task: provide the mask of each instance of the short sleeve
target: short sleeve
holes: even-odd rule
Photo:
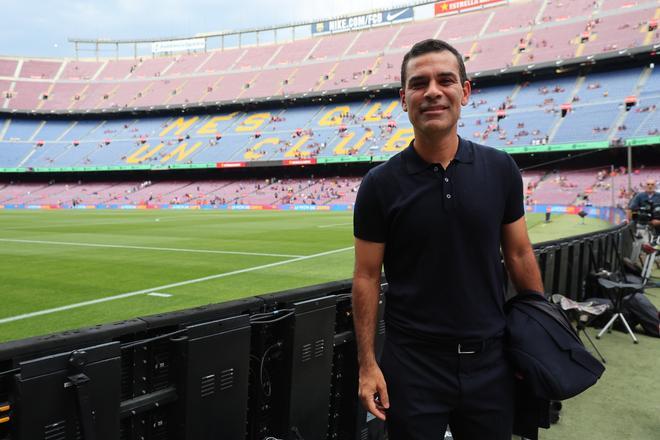
[[[372,173],[368,173],[363,179],[358,191],[354,208],[354,236],[359,239],[372,242],[384,243],[386,240],[386,228],[384,212],[378,192],[377,182]]]
[[[524,214],[524,202],[522,177],[515,161],[507,153],[508,171],[508,178],[509,184],[508,186],[509,190],[506,199],[504,213],[502,219],[502,223],[505,224],[511,223],[521,218]]]
[[[630,202],[629,207],[629,209],[633,210],[638,210],[640,206],[640,194],[635,195]]]

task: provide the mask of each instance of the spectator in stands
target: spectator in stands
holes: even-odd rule
[[[450,423],[454,439],[511,439],[513,411],[513,374],[504,356],[502,336],[505,326],[503,308],[504,297],[500,245],[511,279],[519,291],[544,291],[539,271],[528,237],[524,216],[522,180],[514,160],[504,152],[465,140],[456,135],[461,106],[467,105],[471,89],[460,52],[441,40],[426,40],[415,45],[403,58],[401,102],[414,128],[414,139],[407,148],[367,174],[359,188],[354,213],[354,227],[356,260],[353,289],[353,306],[359,363],[359,393],[363,404],[375,416],[387,420],[389,440],[414,440],[438,438]],[[373,344],[383,262],[388,282],[385,317],[388,332],[380,365],[376,360]]]
[[[645,183],[645,191],[637,194],[635,196],[631,201],[627,210],[627,215],[628,221],[632,221],[633,214],[639,213],[640,208],[644,208],[644,205],[651,205],[651,213],[654,207],[660,206],[660,192],[656,192],[656,181],[653,179],[648,179]],[[650,224],[654,227],[656,231],[660,231],[660,219],[654,217],[654,218],[650,220]]]

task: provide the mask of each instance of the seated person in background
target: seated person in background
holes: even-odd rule
[[[634,215],[637,222],[641,224],[650,223],[654,228],[656,232],[660,231],[660,193],[656,191],[656,181],[653,179],[648,179],[645,184],[645,191],[636,194],[630,203],[627,212],[628,221],[632,220]]]

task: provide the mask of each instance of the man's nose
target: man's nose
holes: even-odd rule
[[[434,99],[442,95],[442,91],[439,85],[436,81],[430,81],[428,86],[426,90],[425,97],[428,99]]]

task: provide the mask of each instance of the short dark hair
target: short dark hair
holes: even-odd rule
[[[454,55],[458,63],[460,80],[462,86],[468,79],[465,66],[462,55],[451,45],[445,41],[434,39],[427,39],[417,43],[404,55],[401,67],[401,87],[405,89],[407,63],[412,58],[418,57],[427,53],[449,51]]]

